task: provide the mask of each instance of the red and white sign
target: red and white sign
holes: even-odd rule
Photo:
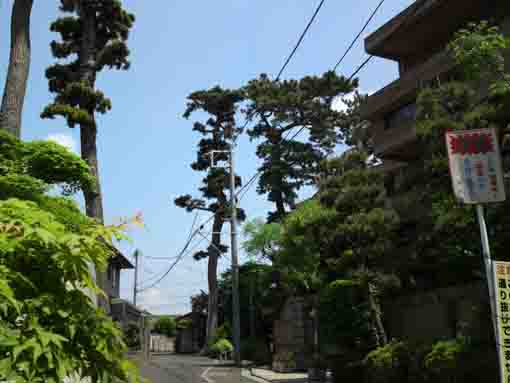
[[[446,133],[446,141],[448,150],[451,176],[456,197],[463,202],[469,204],[475,204],[497,202],[501,202],[506,199],[502,166],[497,134],[496,129],[482,129],[478,130],[452,131]]]

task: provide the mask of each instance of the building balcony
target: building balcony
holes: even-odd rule
[[[404,67],[410,67],[420,63],[422,59],[435,52],[442,50],[449,41],[454,33],[471,21],[488,20],[498,21],[508,15],[510,10],[510,2],[502,0],[417,0],[411,5],[371,34],[365,40],[365,48],[368,54],[410,64]]]
[[[433,82],[437,79],[446,77],[455,68],[455,63],[444,51],[433,56],[423,64],[405,73],[398,79],[370,96],[361,109],[362,118],[372,122],[373,127],[375,152],[379,157],[398,160],[406,160],[409,154],[410,146],[416,139],[416,133],[414,127],[414,120],[416,112],[415,102],[420,89],[428,84]]]
[[[448,55],[445,48],[456,32],[470,21],[490,20],[499,24],[503,32],[510,34],[510,2],[501,0],[490,1],[482,0],[416,0],[413,4],[385,24],[365,39],[365,47],[368,54],[397,61],[399,65],[400,78],[370,96],[361,109],[362,118],[373,123],[374,145],[376,154],[384,160],[407,161],[417,152],[414,124],[416,113],[416,99],[419,92],[423,87],[442,81],[448,81],[455,73],[455,63]]]
[[[395,111],[405,105],[415,101],[420,88],[440,77],[443,77],[455,67],[454,61],[443,51],[433,56],[420,66],[406,72],[398,79],[371,95],[361,109],[362,118],[371,121],[385,118],[387,114]]]

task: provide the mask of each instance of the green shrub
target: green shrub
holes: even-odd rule
[[[497,381],[497,362],[495,352],[491,344],[479,344],[469,343],[463,338],[423,343],[407,343],[395,340],[384,346],[370,352],[363,361],[364,381],[368,383],[449,383],[453,382],[474,383],[485,381]],[[349,366],[338,364],[334,373],[336,381],[345,382],[345,376],[353,369]]]
[[[433,345],[431,351],[425,356],[425,365],[426,369],[434,374],[443,375],[451,373],[455,371],[459,364],[459,360],[466,351],[466,341],[462,338],[443,341],[439,341]]]
[[[139,348],[141,344],[140,339],[140,327],[135,323],[129,323],[124,330],[124,341],[128,347],[134,349]]]
[[[176,328],[177,327],[175,319],[171,317],[167,316],[160,318],[157,321],[154,326],[154,331],[159,334],[164,335],[168,337],[173,337],[175,336]]]
[[[181,319],[183,320],[179,320],[176,324],[176,328],[179,329],[186,329],[191,327],[192,325],[192,321],[189,319]]]
[[[319,327],[320,341],[322,350],[327,350],[341,345],[357,354],[359,350],[365,351],[367,346],[372,343],[372,333],[370,327],[370,312],[363,296],[363,291],[356,282],[349,280],[337,280],[326,287],[322,292],[320,296],[319,319]]]
[[[213,357],[218,357],[224,354],[233,352],[234,348],[232,344],[229,340],[225,339],[220,339],[210,347],[210,351]]]
[[[493,344],[489,343],[472,343],[463,338],[439,341],[432,345],[428,354],[424,356],[424,368],[430,382],[437,383],[463,382],[464,383],[476,383],[484,381],[490,382],[498,380],[497,356]]]
[[[231,327],[229,322],[225,322],[224,324],[218,327],[215,334],[213,343],[215,343],[220,340],[223,339],[231,339]]]
[[[403,342],[394,340],[385,346],[376,349],[368,354],[364,361],[368,376],[371,382],[384,383],[388,382],[401,381],[400,378],[405,377],[409,366],[411,357],[407,345]]]

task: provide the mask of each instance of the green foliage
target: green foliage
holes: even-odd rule
[[[0,130],[0,199],[15,198],[30,200],[36,200],[53,186],[60,186],[66,195],[70,195],[80,190],[93,190],[94,180],[86,163],[73,153],[62,146],[52,142],[42,141],[37,141],[25,143],[18,141],[5,132]]]
[[[275,268],[269,265],[248,262],[240,266],[239,271],[239,286],[240,306],[241,328],[241,339],[249,338],[254,335],[250,332],[254,329],[256,338],[265,340],[268,333],[272,329],[274,317],[271,315],[278,312],[287,296],[287,292],[282,289],[275,289],[271,288],[273,281],[273,273]],[[232,277],[231,270],[228,270],[220,276],[218,284],[219,294],[221,296],[224,318],[232,318]],[[220,336],[230,338],[231,334],[229,322],[225,322],[218,329]],[[222,329],[226,326],[228,330],[225,334]],[[254,319],[253,328],[251,328],[251,322]]]
[[[84,216],[74,201],[66,197],[50,196],[44,193],[57,184],[67,193],[90,187],[93,179],[86,164],[75,155],[57,144],[42,142],[23,143],[0,131],[0,380],[23,382],[61,382],[63,378],[77,372],[103,383],[114,377],[124,380],[129,376],[136,381],[137,376],[131,365],[124,358],[125,347],[121,331],[103,311],[95,308],[88,294],[100,293],[90,273],[90,264],[104,271],[111,252],[113,238],[124,237],[118,228],[102,226]]]
[[[140,333],[140,327],[135,323],[129,323],[124,331],[124,341],[127,347],[131,349],[137,349],[141,346]]]
[[[329,284],[320,294],[319,311],[319,322],[320,326],[319,331],[321,350],[327,350],[330,346],[334,349],[341,347],[340,353],[349,358],[354,360],[365,352],[367,347],[371,341],[370,318],[371,318],[369,308],[364,298],[364,293],[362,288],[359,284],[352,280],[338,280]]]
[[[510,116],[508,112],[510,93],[504,90],[510,83],[503,73],[506,51],[509,41],[498,29],[485,22],[472,24],[457,33],[449,48],[458,64],[458,81],[445,82],[436,87],[423,89],[418,97],[417,130],[419,138],[421,159],[412,165],[415,170],[414,176],[407,178],[399,193],[406,193],[411,200],[417,201],[411,211],[419,205],[426,206],[415,219],[407,223],[415,229],[406,233],[413,245],[415,254],[420,254],[420,258],[412,261],[421,269],[420,260],[425,260],[423,267],[428,269],[430,273],[442,273],[437,279],[446,284],[455,281],[472,278],[479,266],[476,262],[469,262],[469,257],[479,253],[479,241],[474,213],[471,207],[459,203],[453,198],[444,134],[449,129],[474,129],[494,127],[498,129],[504,152],[508,150]],[[492,244],[494,252],[498,258],[505,259],[505,250],[509,244],[503,227],[507,221],[508,213],[506,204],[495,204],[489,210],[489,219],[493,223]],[[453,262],[457,265],[456,275],[447,275]],[[481,99],[480,92],[489,89],[487,98]],[[505,172],[509,170],[506,163]]]
[[[196,199],[189,194],[178,197],[174,201],[176,205],[189,211],[207,211],[215,214],[214,232],[220,232],[223,226],[223,222],[231,215],[227,193],[230,187],[230,176],[226,167],[228,167],[230,141],[235,139],[243,131],[236,126],[235,115],[239,104],[243,99],[242,93],[236,90],[226,90],[217,86],[208,90],[198,91],[188,96],[188,102],[184,117],[188,119],[195,113],[204,112],[208,115],[205,122],[196,121],[193,125],[193,131],[198,132],[202,137],[197,146],[197,160],[190,165],[194,171],[207,173],[202,181],[202,185],[199,189],[201,197]],[[195,254],[195,259],[207,258],[211,253],[218,256],[218,251],[223,253],[227,251],[227,247],[221,244],[221,236],[213,234],[210,248],[205,252],[201,251]],[[238,209],[237,214],[242,221],[245,217],[243,209]],[[236,186],[241,186],[241,178],[236,175],[235,180]],[[210,155],[212,151],[216,151],[213,164]]]
[[[41,118],[53,118],[60,116],[65,118],[69,127],[77,125],[86,126],[95,126],[95,113],[103,114],[111,109],[111,102],[102,92],[95,89],[95,76],[105,68],[121,70],[127,70],[130,65],[128,58],[130,53],[126,43],[135,20],[135,16],[126,11],[120,0],[106,0],[88,5],[88,2],[80,3],[82,8],[80,14],[60,18],[51,24],[50,30],[59,34],[61,40],[51,42],[51,48],[53,56],[58,59],[66,60],[65,64],[56,64],[49,67],[46,72],[50,91],[56,95],[54,101],[43,110]],[[83,29],[83,25],[90,25],[92,21],[96,36],[91,57],[88,48],[84,50],[81,41],[85,36],[90,37]],[[77,3],[61,0],[61,11],[72,14],[78,14]],[[89,74],[85,80],[83,76],[83,68],[80,64],[80,59],[87,59]]]
[[[429,370],[439,375],[444,374],[448,371],[453,371],[456,367],[461,354],[465,352],[467,347],[466,340],[461,338],[451,340],[441,341],[434,344],[430,352],[425,356],[425,367]]]
[[[478,82],[484,80],[494,80],[494,76],[499,77],[498,81],[502,76],[506,81],[510,80],[510,76],[505,73],[505,50],[510,47],[510,37],[504,36],[501,32],[499,27],[491,25],[488,21],[483,21],[479,23],[470,23],[467,28],[458,31],[454,39],[449,45],[450,50],[455,58],[463,67],[463,71],[468,79]],[[510,86],[506,83],[507,92],[510,91]]]
[[[210,347],[210,350],[212,354],[212,356],[217,357],[233,352],[234,348],[232,344],[229,340],[225,339],[221,339],[217,341]]]
[[[255,219],[246,223],[244,227],[244,235],[248,238],[243,244],[243,248],[250,258],[253,260],[259,259],[264,260],[269,260],[273,259],[279,248],[278,243],[280,241],[282,234],[282,227],[279,223],[266,224],[261,220]]]
[[[462,338],[417,343],[394,340],[385,346],[375,349],[366,356],[363,362],[364,377],[368,383],[386,383],[401,382],[424,383],[447,383],[459,381],[466,382],[476,382],[497,380],[497,367],[493,345],[471,344]]]
[[[232,337],[232,333],[231,326],[229,322],[226,322],[217,328],[215,333],[213,337],[211,338],[210,343],[212,346],[223,339],[231,339]]]
[[[58,382],[75,371],[82,371],[84,375],[102,381],[109,377],[125,379],[132,374],[132,366],[124,360],[125,347],[120,329],[100,310],[95,309],[84,288],[96,294],[100,292],[89,272],[89,263],[95,264],[99,270],[104,270],[108,259],[111,255],[111,238],[118,235],[115,228],[108,228],[97,225],[83,228],[80,233],[72,233],[50,213],[40,209],[36,203],[10,199],[0,202],[0,280],[1,294],[7,298],[0,311],[0,374],[0,379],[24,382]]]
[[[188,319],[183,319],[176,322],[176,329],[186,329],[191,327],[192,325],[192,321]]]
[[[411,381],[412,373],[410,370],[414,357],[412,347],[402,341],[394,340],[386,345],[378,348],[368,354],[364,361],[366,372],[371,382],[378,383],[388,383],[398,381]]]
[[[176,322],[174,318],[169,316],[164,316],[166,317],[159,318],[155,324],[154,327],[154,331],[159,334],[164,335],[168,337],[173,337],[175,336],[176,328]]]
[[[332,107],[337,97],[342,97],[354,91],[357,86],[357,81],[351,81],[332,72],[327,72],[321,76],[308,76],[298,80],[273,81],[265,74],[251,81],[243,88],[248,104],[246,111],[247,118],[255,122],[254,126],[247,132],[252,140],[259,140],[257,155],[263,162],[259,170],[261,174],[257,190],[259,194],[268,194],[268,201],[275,203],[276,211],[269,214],[269,221],[273,222],[282,219],[287,212],[287,206],[293,209],[297,196],[297,192],[304,186],[314,184],[320,162],[331,152],[339,141],[345,140],[347,128],[352,122],[344,112],[335,111]],[[290,137],[295,129],[305,129],[309,136],[305,142]]]
[[[296,290],[308,293],[318,291],[323,285],[325,271],[321,258],[323,246],[330,238],[331,233],[332,221],[336,216],[333,210],[325,208],[316,200],[311,200],[302,204],[291,214],[287,216],[283,223],[281,243],[281,249],[274,261],[276,267],[285,271],[287,280]]]

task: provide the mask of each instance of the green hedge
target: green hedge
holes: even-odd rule
[[[356,362],[338,359],[332,365],[335,382],[342,383],[351,381],[371,383],[451,383],[458,382],[467,383],[494,382],[498,381],[497,359],[495,349],[492,345],[485,343],[475,343],[463,338],[441,340],[431,343],[412,343],[396,340],[369,353],[362,361]]]

